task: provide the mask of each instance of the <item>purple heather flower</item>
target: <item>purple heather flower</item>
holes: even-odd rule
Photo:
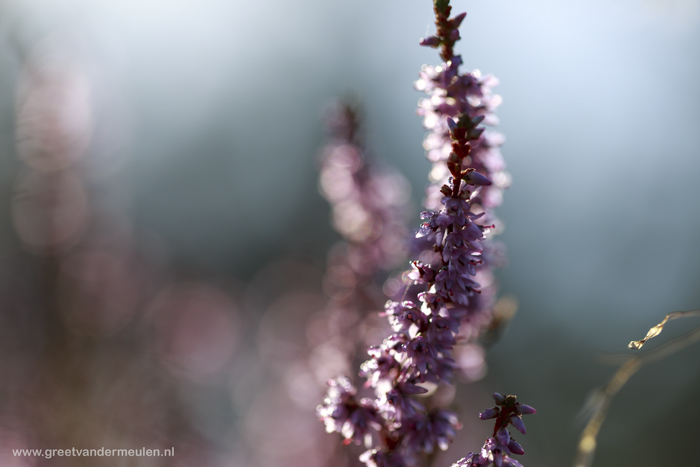
[[[376,387],[382,381],[392,381],[397,378],[400,368],[400,364],[389,351],[385,346],[371,347],[367,351],[371,358],[361,365],[360,377],[361,376],[367,379],[367,386]]]
[[[381,348],[370,352],[371,359],[362,366],[363,375],[368,378],[369,385],[375,387],[378,396],[377,409],[388,420],[394,420],[399,424],[387,426],[389,439],[399,438],[404,449],[413,452],[430,452],[436,445],[445,449],[459,423],[452,416],[432,419],[426,414],[422,405],[409,396],[420,388],[415,382],[450,382],[456,366],[452,353],[461,320],[468,315],[473,296],[479,294],[479,284],[473,279],[482,260],[485,226],[476,223],[485,215],[472,210],[480,191],[491,183],[488,178],[465,165],[472,150],[471,141],[478,141],[484,131],[476,126],[484,119],[477,115],[469,115],[456,108],[452,111],[449,106],[443,108],[452,118],[444,121],[446,136],[450,142],[444,160],[447,174],[441,189],[440,210],[421,214],[424,221],[417,235],[425,247],[437,253],[428,261],[415,261],[407,275],[425,288],[416,295],[420,308],[412,301],[387,303],[384,314],[388,317],[396,334],[386,339]],[[445,54],[460,36],[455,31],[463,16],[441,22],[438,12],[438,32]],[[457,75],[461,59],[450,55],[448,65],[436,71],[433,89],[446,88]],[[400,365],[400,373],[394,377],[395,361]]]
[[[438,351],[447,351],[451,349],[456,342],[455,335],[458,331],[459,325],[459,320],[447,316],[437,316],[432,318],[426,332],[426,336],[429,341],[433,342]]]
[[[436,293],[426,292],[422,292],[418,294],[418,298],[421,302],[424,309],[434,312],[430,314],[436,314],[444,304],[444,300],[441,296]],[[436,281],[432,281],[433,285]]]
[[[489,438],[484,445],[478,454],[470,453],[464,458],[453,464],[452,467],[485,467],[491,465],[498,467],[523,467],[521,463],[504,453],[495,438]]]
[[[487,466],[493,464],[487,459],[483,458],[479,455],[471,453],[467,457],[462,459],[453,465],[452,467],[482,467]],[[511,458],[508,456],[503,456],[499,459],[501,463],[500,465],[504,467],[523,467],[521,463],[516,460]]]
[[[436,366],[424,376],[426,381],[436,384],[443,382],[451,383],[452,382],[457,365],[454,359],[449,356],[451,351],[444,351],[436,360]]]
[[[424,337],[419,335],[404,344],[403,351],[405,356],[405,360],[403,365],[405,378],[419,376],[424,379],[429,366],[433,369],[436,364],[435,360],[437,353],[430,342]]]
[[[407,386],[402,387],[398,386],[381,395],[377,401],[377,406],[380,413],[388,420],[394,420],[400,423],[403,419],[415,417],[417,413],[421,412],[425,410],[422,404],[412,398],[408,397],[412,392],[406,392]],[[426,392],[422,387],[422,391],[413,393],[417,393]],[[420,387],[413,386],[415,389]]]
[[[328,382],[329,386],[328,392],[323,404],[317,407],[318,417],[325,423],[327,433],[340,432],[347,443],[352,442],[359,444],[363,441],[368,448],[372,440],[370,428],[377,430],[381,428],[381,421],[374,401],[369,399],[356,400],[356,390],[352,385],[349,379],[345,377],[340,377]]]
[[[427,318],[413,302],[405,301],[401,303],[391,301],[386,304],[384,315],[388,316],[391,325],[395,332],[403,332],[413,330],[419,330],[425,326]]]
[[[337,397],[329,395],[319,413],[332,431],[340,431],[348,440],[367,435],[366,427],[376,422],[379,427],[378,443],[359,458],[369,467],[399,467],[415,464],[419,455],[448,447],[460,425],[454,414],[437,408],[431,412],[414,396],[428,392],[423,383],[450,383],[457,366],[452,353],[458,338],[472,342],[489,324],[495,291],[492,271],[496,250],[486,236],[497,220],[493,212],[508,181],[498,149],[503,139],[483,127],[498,122],[492,112],[501,100],[490,92],[496,81],[477,72],[460,73],[462,60],[453,50],[464,14],[451,18],[449,0],[435,0],[437,34],[420,41],[422,46],[439,47],[444,63],[437,67],[424,66],[416,87],[426,92],[429,98],[421,101],[420,112],[429,131],[424,146],[433,165],[426,206],[430,210],[421,214],[422,223],[416,236],[419,253],[403,277],[411,280],[401,301],[387,301],[384,312],[394,331],[379,347],[369,348],[369,360],[362,364],[360,374],[368,380],[365,386],[375,389],[376,401],[365,405],[356,402],[354,389],[337,389]],[[457,464],[467,466],[520,466],[508,456],[524,452],[505,427],[511,424],[518,428],[523,414],[532,408],[515,402],[514,396],[497,396],[498,406],[481,414],[481,418],[496,418],[496,427],[479,454],[471,454]],[[360,409],[364,410],[356,420],[352,415]],[[342,428],[346,423],[350,427],[344,432]]]
[[[389,352],[397,353],[401,353],[403,348],[405,344],[408,340],[408,336],[404,333],[396,333],[391,335],[384,339],[381,346]]]
[[[429,283],[433,281],[435,276],[435,271],[431,269],[429,265],[424,264],[420,261],[413,261],[411,265],[413,269],[409,272],[408,277],[411,280],[416,284],[422,284]]]
[[[395,451],[389,451],[385,449],[375,448],[364,452],[359,458],[359,460],[367,465],[367,467],[407,467],[410,465],[401,454]]]
[[[403,440],[404,447],[410,452],[419,453],[421,452],[430,453],[434,452],[436,446],[442,450],[446,450],[456,435],[456,430],[460,429],[461,425],[458,420],[456,414],[445,410],[439,410],[426,414],[421,414],[413,419],[408,420],[402,424]]]

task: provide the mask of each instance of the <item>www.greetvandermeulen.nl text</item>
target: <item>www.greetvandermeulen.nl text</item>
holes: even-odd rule
[[[174,447],[169,449],[149,449],[145,448],[135,449],[110,449],[102,447],[98,449],[79,449],[75,448],[65,449],[14,449],[12,454],[16,457],[43,457],[49,459],[53,457],[162,457],[170,457],[174,456]]]

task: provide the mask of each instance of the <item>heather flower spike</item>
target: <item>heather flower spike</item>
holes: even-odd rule
[[[448,1],[435,1],[436,33],[430,44],[440,43],[440,55],[444,62],[438,66],[424,65],[415,86],[417,90],[425,92],[427,96],[419,101],[418,114],[423,117],[424,127],[429,131],[424,141],[426,156],[433,165],[429,177],[431,184],[427,189],[424,204],[428,210],[440,210],[450,178],[455,176],[450,166],[457,160],[453,154],[469,150],[468,156],[460,158],[460,177],[468,184],[479,188],[469,192],[471,211],[484,214],[475,222],[485,228],[485,238],[480,241],[481,251],[478,262],[473,262],[474,282],[479,283],[479,292],[470,299],[467,309],[471,325],[470,332],[465,334],[471,346],[477,344],[476,340],[484,336],[487,329],[503,325],[508,320],[501,320],[496,311],[497,286],[493,271],[505,262],[502,245],[492,239],[502,228],[502,224],[494,213],[502,201],[502,193],[510,185],[510,178],[500,151],[504,138],[500,133],[487,128],[497,124],[498,120],[494,113],[502,99],[492,91],[499,81],[491,75],[484,76],[477,70],[461,71],[462,57],[454,53],[454,45],[459,36],[456,32],[466,15],[461,14],[450,19],[451,9]],[[429,253],[431,245],[419,239],[414,245],[414,250]]]
[[[369,467],[414,467],[427,454],[446,449],[461,426],[455,414],[441,407],[428,408],[417,396],[427,392],[425,384],[451,384],[458,365],[453,356],[458,335],[463,341],[474,342],[490,325],[495,294],[491,272],[498,259],[497,248],[487,239],[497,220],[492,210],[500,203],[500,193],[508,181],[498,149],[501,139],[499,135],[485,131],[484,125],[496,123],[492,112],[499,100],[489,92],[496,81],[477,72],[460,74],[461,57],[454,54],[453,47],[459,36],[458,28],[466,14],[451,18],[450,0],[434,0],[437,34],[421,40],[421,45],[440,48],[443,65],[433,68],[425,66],[416,86],[430,96],[420,104],[425,126],[431,131],[424,144],[434,165],[430,179],[435,183],[426,200],[427,211],[421,214],[423,222],[416,235],[419,257],[403,275],[412,282],[401,301],[388,301],[383,314],[388,318],[394,333],[386,338],[381,345],[368,349],[369,359],[361,365],[360,375],[366,378],[365,388],[374,390],[375,400],[359,399],[349,380],[338,379],[331,381],[327,397],[317,411],[329,432],[338,432],[349,442],[364,440],[368,449],[359,459]],[[455,465],[464,466],[521,466],[509,456],[522,454],[523,450],[506,428],[509,424],[524,432],[521,416],[535,410],[516,401],[515,396],[496,395],[497,406],[480,414],[481,419],[495,419],[495,429],[479,454],[472,454]]]

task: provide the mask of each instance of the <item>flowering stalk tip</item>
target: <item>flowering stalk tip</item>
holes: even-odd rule
[[[517,397],[512,395],[505,396],[495,392],[493,396],[497,405],[480,413],[480,420],[496,419],[492,437],[488,438],[479,453],[470,453],[451,467],[485,467],[493,464],[498,467],[522,467],[521,463],[511,457],[513,455],[524,455],[524,450],[507,429],[508,425],[513,425],[520,433],[525,434],[525,427],[522,421],[522,415],[536,413],[535,409],[530,406],[517,402]]]

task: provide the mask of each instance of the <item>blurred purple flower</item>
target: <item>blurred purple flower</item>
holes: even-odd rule
[[[456,430],[460,429],[461,425],[458,420],[456,414],[445,410],[437,410],[427,414],[423,413],[418,417],[405,423],[403,429],[405,433],[403,440],[404,445],[409,451],[417,453],[424,452],[430,454],[438,447],[442,450],[446,450],[448,446],[453,440],[456,435]]]
[[[337,103],[325,114],[330,140],[319,154],[320,169],[319,190],[331,205],[333,226],[343,239],[329,254],[327,273],[324,278],[324,288],[330,299],[324,314],[335,323],[331,335],[324,336],[323,344],[326,350],[335,350],[336,364],[314,369],[318,380],[324,371],[341,372],[359,357],[359,350],[365,346],[363,339],[366,329],[385,299],[381,289],[382,272],[395,268],[405,258],[407,231],[404,224],[409,183],[396,172],[378,169],[376,164],[369,160],[363,144],[359,106],[348,100]],[[369,448],[372,442],[372,432],[379,430],[384,422],[377,409],[377,400],[357,397],[357,391],[348,377],[331,379],[324,402],[317,407],[317,415],[325,424],[327,432],[339,432],[346,443],[363,443]],[[399,374],[400,365],[388,351],[388,347],[370,348],[370,354],[376,353],[376,358],[361,369],[369,385],[376,385]],[[396,309],[396,317],[400,323],[418,316]],[[390,345],[402,345],[400,341]]]
[[[380,270],[390,270],[404,260],[407,234],[404,222],[409,185],[404,177],[395,172],[387,170],[379,171],[377,165],[368,161],[360,133],[359,111],[356,106],[344,101],[335,105],[328,113],[327,122],[331,139],[321,153],[320,190],[332,206],[333,227],[345,238],[347,245],[347,262],[356,275],[374,280],[374,275]]]
[[[362,454],[359,459],[369,467],[408,467],[411,465],[400,453],[382,448],[375,448],[367,451]]]
[[[368,448],[371,444],[371,433],[370,428],[377,430],[381,427],[381,424],[374,401],[369,399],[356,400],[356,390],[352,385],[349,379],[345,376],[329,381],[329,389],[323,404],[316,409],[319,417],[325,424],[327,433],[340,432],[346,443],[354,442],[359,445],[362,441]]]

